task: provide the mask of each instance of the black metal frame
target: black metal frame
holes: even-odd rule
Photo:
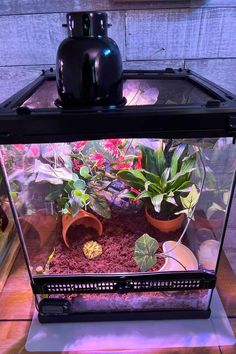
[[[203,78],[189,70],[178,70],[168,69],[161,71],[124,71],[125,79],[181,79],[188,80],[203,91],[216,98],[204,104],[195,105],[191,104],[177,105],[158,105],[111,107],[76,108],[66,109],[53,108],[47,109],[30,109],[26,107],[20,107],[23,102],[34,93],[39,86],[46,80],[55,80],[55,74],[51,72],[45,72],[31,84],[4,102],[0,106],[0,143],[4,144],[17,143],[39,143],[73,141],[87,139],[97,139],[117,137],[129,138],[152,137],[158,136],[162,138],[170,136],[174,138],[195,137],[219,137],[236,136],[236,96]]]
[[[57,108],[47,109],[30,109],[26,107],[20,107],[24,101],[30,97],[45,80],[56,80],[53,70],[44,73],[32,83],[0,105],[0,144],[67,142],[78,140],[120,137],[126,138],[145,137],[173,138],[236,137],[236,96],[205,79],[189,70],[180,70],[167,69],[160,71],[124,71],[124,78],[141,79],[181,79],[188,80],[205,92],[213,96],[214,100],[209,101],[203,105],[160,105],[112,107],[104,107],[61,109]],[[214,289],[216,281],[215,273],[201,271],[187,272],[115,274],[93,274],[46,276],[32,276],[28,268],[34,294],[42,294],[101,293],[119,293],[151,291],[182,291],[206,289]],[[210,307],[206,310],[162,311],[94,313],[80,313],[60,314],[44,313],[41,306],[45,299],[39,303],[39,321],[44,322],[112,320],[187,318],[208,318],[210,314]],[[24,251],[24,243],[21,229],[10,193],[9,186],[6,180],[10,202]],[[225,233],[229,210],[232,200],[232,189],[223,233]],[[56,301],[52,298],[47,300],[50,306]],[[68,300],[63,300],[63,305]],[[5,170],[2,166],[3,175]]]

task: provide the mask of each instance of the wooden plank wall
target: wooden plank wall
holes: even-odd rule
[[[236,25],[236,0],[161,0],[140,2],[119,0],[55,0],[51,1],[43,0],[0,0],[0,102],[24,86],[38,76],[40,70],[54,65],[56,52],[59,43],[67,36],[66,30],[60,25],[65,22],[65,14],[69,11],[94,10],[106,10],[109,14],[109,20],[112,26],[109,32],[111,37],[116,40],[120,48],[125,68],[152,68],[179,67],[189,67],[230,90],[236,93],[236,47],[235,43]]]
[[[109,14],[109,20],[112,26],[109,32],[110,36],[117,41],[121,51],[125,68],[140,69],[150,68],[155,69],[169,67],[187,67],[192,69],[236,94],[236,0],[158,0],[154,1],[96,0],[0,0],[0,102],[23,87],[39,75],[41,69],[49,68],[55,64],[56,51],[59,44],[67,35],[65,29],[61,26],[65,21],[65,13],[71,11],[98,10],[106,10]],[[236,245],[231,242],[236,229],[235,219],[232,210],[228,235],[228,247],[233,257],[236,251]],[[234,210],[236,206],[234,201]]]

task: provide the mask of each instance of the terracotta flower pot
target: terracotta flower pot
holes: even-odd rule
[[[166,233],[175,231],[179,229],[181,227],[184,220],[184,214],[181,214],[175,218],[170,220],[159,220],[155,218],[150,215],[147,208],[145,208],[145,213],[147,221],[153,226],[162,232]]]
[[[23,233],[27,233],[32,227],[35,229],[39,236],[40,244],[40,248],[44,247],[47,243],[53,232],[55,232],[57,224],[57,220],[56,215],[46,214],[44,210],[40,210],[35,213],[31,215],[27,215],[20,217],[21,225]]]
[[[88,212],[81,209],[78,214],[74,217],[70,215],[63,215],[62,218],[62,233],[63,239],[67,247],[70,248],[68,241],[68,232],[69,228],[73,225],[82,225],[87,228],[91,227],[92,228],[96,230],[100,237],[101,233],[102,235],[103,229],[102,224],[98,218],[91,213]]]

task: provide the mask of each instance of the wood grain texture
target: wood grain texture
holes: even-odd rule
[[[129,70],[161,70],[167,68],[183,68],[184,66],[184,60],[159,60],[153,61],[149,60],[151,61],[129,61],[123,62],[123,68]]]
[[[207,59],[203,59],[199,60],[186,60],[185,64],[186,68],[189,68],[203,76],[235,94],[236,94],[236,59],[213,59],[215,60]]]
[[[211,9],[189,9],[144,11],[128,11],[126,17],[126,60],[146,60],[169,59],[183,59],[206,58],[232,57],[236,56],[235,36],[236,30],[236,8],[229,9],[223,8],[213,8]]]
[[[217,289],[224,307],[226,314],[231,317],[236,317],[236,276],[233,271],[231,266],[225,254],[221,253],[220,261],[217,276]]]
[[[0,16],[0,41],[1,45],[0,66],[19,65],[34,65],[55,63],[57,49],[62,40],[67,37],[67,29],[63,28],[62,24],[66,22],[66,15],[63,13],[56,13],[54,14],[35,15],[13,16]],[[109,14],[109,22],[113,25],[109,30],[109,34],[117,43],[120,49],[122,57],[125,57],[125,16],[123,12],[113,12]]]
[[[23,258],[21,251],[13,267],[2,292],[0,295],[0,320],[14,320],[31,319],[33,314],[34,306],[34,299],[30,284],[29,276],[28,275]]]
[[[0,5],[0,15],[15,14],[40,13],[51,13],[60,12],[98,10],[117,10],[140,9],[145,10],[150,9],[177,8],[222,7],[236,7],[236,4],[234,0],[169,0],[143,1],[141,0],[137,2],[131,1],[95,0],[55,0],[51,1],[45,0],[1,0]]]
[[[15,235],[15,239],[14,239],[8,252],[7,255],[2,263],[1,262],[0,269],[0,294],[8,278],[10,272],[17,256],[20,247],[19,240],[17,235]]]

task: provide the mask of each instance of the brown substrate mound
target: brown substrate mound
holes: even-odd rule
[[[112,218],[108,220],[102,219],[103,227],[103,235],[99,237],[93,229],[87,229],[81,226],[77,226],[69,228],[69,236],[70,250],[65,245],[60,235],[55,249],[55,254],[50,265],[50,274],[92,273],[140,272],[140,270],[136,264],[134,258],[134,251],[135,241],[141,236],[146,233],[155,238],[161,243],[166,240],[177,240],[181,232],[165,234],[161,233],[146,222],[143,211],[141,211],[136,214],[117,214],[113,213]],[[84,255],[82,251],[83,246],[88,240],[93,240],[99,242],[103,249],[103,254],[92,260],[88,260]],[[156,271],[160,269],[164,263],[164,258],[158,258],[158,263],[149,271]]]

